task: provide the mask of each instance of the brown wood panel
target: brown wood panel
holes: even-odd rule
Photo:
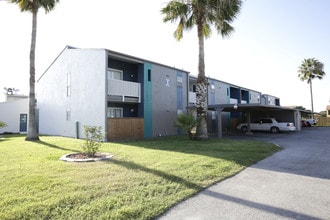
[[[108,118],[107,123],[108,128],[107,135],[109,141],[113,141],[122,140],[132,139],[143,138],[144,136],[144,122],[143,118]]]
[[[330,118],[328,117],[319,117],[318,119],[317,126],[330,126]]]

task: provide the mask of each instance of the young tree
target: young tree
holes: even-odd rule
[[[0,121],[0,129],[8,126],[7,125],[5,122]]]
[[[298,71],[299,72],[298,76],[302,82],[306,80],[310,87],[311,98],[312,118],[314,118],[313,96],[312,87],[312,80],[316,78],[321,79],[322,79],[325,74],[324,69],[323,71],[324,65],[324,64],[314,58],[310,58],[308,59],[304,59]]]
[[[40,8],[43,8],[47,12],[51,11],[60,0],[8,0],[9,2],[17,4],[22,12],[32,12],[32,34],[31,38],[30,57],[30,70],[29,89],[30,87],[29,96],[29,125],[27,134],[26,139],[28,141],[32,141],[39,140],[36,124],[36,110],[35,87],[35,52],[36,44],[37,22],[37,15]]]
[[[208,38],[211,34],[211,25],[214,25],[216,29],[223,37],[227,37],[234,29],[231,24],[239,12],[242,4],[242,0],[172,0],[160,11],[164,16],[163,21],[166,22],[170,21],[174,22],[179,19],[178,25],[174,33],[174,37],[179,41],[183,36],[183,29],[189,30],[196,26],[197,30],[199,48],[198,67],[198,75],[196,89],[196,100],[197,116],[200,120],[197,126],[196,135],[196,140],[204,140],[208,139],[207,126],[207,110],[208,106],[207,99],[207,93],[208,83],[205,74],[204,51],[204,38]]]
[[[83,151],[86,155],[90,157],[94,157],[98,150],[104,137],[104,135],[102,132],[102,127],[100,126],[90,126],[84,125],[85,141],[86,142],[82,145]]]

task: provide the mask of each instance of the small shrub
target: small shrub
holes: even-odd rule
[[[192,131],[194,127],[196,127],[199,120],[194,116],[192,112],[188,113],[183,113],[178,115],[175,122],[175,126],[181,128],[185,133],[186,131],[188,135],[191,140],[194,138],[193,135]]]
[[[7,125],[5,122],[0,121],[0,129],[8,126]]]
[[[96,152],[99,150],[99,146],[102,144],[100,142],[103,140],[104,136],[102,133],[102,127],[100,126],[88,126],[84,125],[85,141],[85,142],[82,147],[84,153],[91,157],[94,157]]]

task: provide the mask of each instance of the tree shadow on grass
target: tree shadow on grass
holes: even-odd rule
[[[116,160],[117,159],[111,159],[111,161],[105,163],[112,163],[126,168],[130,170],[136,170],[149,173],[158,176],[167,180],[173,182],[184,185],[187,188],[195,190],[197,192],[195,194],[202,191],[202,194],[216,198],[222,200],[224,200],[242,205],[248,207],[271,213],[285,217],[297,217],[303,219],[312,219],[318,220],[319,218],[289,210],[272,206],[269,205],[246,200],[240,198],[227,195],[214,191],[211,189],[206,189],[192,182],[186,180],[178,176],[172,175],[165,172],[153,169],[148,168],[132,162]],[[156,216],[159,217],[166,212]],[[172,207],[176,204],[173,205]]]
[[[216,139],[211,139],[208,141],[193,141],[186,138],[182,136],[176,137],[169,137],[155,138],[147,140],[140,141],[124,142],[121,144],[129,146],[138,147],[142,149],[146,149],[164,151],[176,152],[180,153],[198,155],[216,158],[225,160],[232,161],[243,166],[249,166],[280,150],[280,148],[276,146],[269,143],[265,143],[258,141],[236,140],[224,139],[220,140]]]
[[[36,141],[35,143],[39,143],[38,144],[46,146],[52,148],[61,150],[66,151],[79,152],[75,149],[73,149],[61,147],[56,145],[45,142],[46,141],[38,140],[40,141]]]
[[[4,142],[9,140],[9,139],[0,135],[0,142]]]
[[[112,160],[105,162],[108,163],[112,163],[126,168],[130,170],[137,170],[155,175],[163,178],[169,181],[181,184],[189,188],[197,191],[196,193],[204,189],[203,187],[199,185],[192,182],[186,180],[181,177],[169,174],[165,172],[153,169],[143,166],[140,165],[133,162],[123,161],[118,160],[114,159],[110,159]]]
[[[23,135],[17,134],[5,133],[1,133],[3,134],[0,134],[0,142],[8,141],[14,138],[20,137]]]

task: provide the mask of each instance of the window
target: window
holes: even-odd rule
[[[196,92],[196,85],[193,85],[193,92]]]
[[[66,93],[67,97],[70,97],[71,95],[71,73],[67,73],[67,92]]]
[[[123,117],[123,108],[108,108],[107,111],[107,117],[110,118],[118,118]]]
[[[148,81],[151,81],[151,71],[152,70],[148,69]]]
[[[108,69],[107,74],[107,79],[123,80],[123,71],[115,69]]]
[[[260,123],[267,124],[272,123],[272,120],[270,119],[261,119],[257,120],[253,123],[259,123],[262,124]]]
[[[183,83],[183,77],[181,76],[177,76],[177,82],[179,83]]]
[[[66,109],[66,120],[69,121],[71,120],[71,116],[70,109]]]

